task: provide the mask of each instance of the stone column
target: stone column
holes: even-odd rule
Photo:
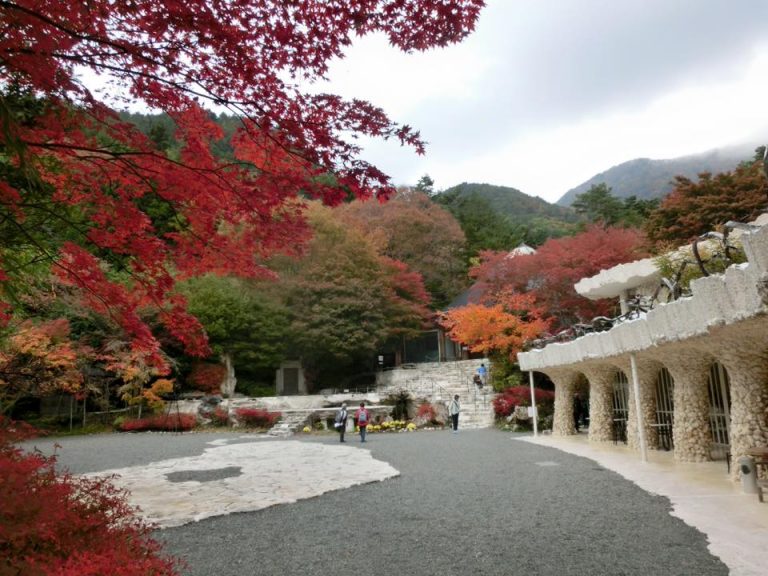
[[[679,461],[698,462],[711,460],[711,434],[709,420],[708,375],[713,359],[708,355],[692,348],[679,348],[675,347],[665,351],[660,357],[674,379],[674,423],[673,428],[674,458]]]
[[[570,370],[552,370],[545,372],[555,385],[555,397],[553,423],[553,435],[558,436],[566,436],[575,434],[575,424],[573,418],[573,397],[580,373]]]
[[[730,407],[730,436],[732,465],[736,463],[739,457],[744,456],[747,449],[761,445],[768,445],[768,354],[764,345],[757,348],[753,347],[756,339],[759,343],[759,338],[750,338],[748,334],[743,334],[741,339],[726,339],[718,348],[717,357],[726,369],[729,377],[731,402]],[[733,479],[739,479],[739,466],[731,465]],[[763,331],[768,331],[763,325]]]
[[[583,372],[589,382],[589,412],[590,416],[589,427],[589,442],[609,442],[613,440],[613,384],[617,370],[614,366],[606,365],[591,365],[583,367]]]
[[[649,425],[656,421],[656,410],[655,389],[659,371],[662,367],[662,363],[643,357],[636,358],[639,382],[641,409],[648,447],[658,447],[658,441],[657,430]],[[628,377],[629,385],[629,404],[627,428],[627,438],[628,446],[635,450],[640,450],[638,431],[638,422],[636,412],[636,405],[634,397],[634,388],[632,380],[630,362],[628,358],[616,363]]]

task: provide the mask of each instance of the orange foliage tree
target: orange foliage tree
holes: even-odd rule
[[[491,356],[503,355],[513,359],[526,341],[533,339],[548,328],[548,321],[541,317],[541,308],[536,306],[534,297],[530,294],[518,294],[507,292],[500,297],[496,303],[484,304],[472,304],[451,310],[443,314],[441,323],[448,331],[449,336],[454,340],[467,345],[470,351]]]
[[[0,414],[9,413],[17,401],[24,396],[41,396],[58,391],[74,394],[81,390],[83,377],[78,366],[79,359],[91,351],[74,343],[69,338],[70,330],[69,323],[62,319],[36,324],[30,321],[23,322],[15,333],[8,338],[0,352]]]

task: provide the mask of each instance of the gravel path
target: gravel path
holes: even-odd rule
[[[376,458],[390,463],[401,472],[400,477],[334,492],[293,504],[214,518],[157,533],[169,552],[187,560],[189,576],[268,575],[282,576],[315,575],[406,574],[410,576],[457,575],[668,575],[693,576],[728,575],[726,566],[707,552],[705,536],[669,514],[669,500],[651,495],[589,460],[548,448],[513,440],[511,434],[490,430],[474,431],[371,435],[365,446]],[[60,462],[76,473],[152,461],[158,458],[198,454],[215,435],[214,434],[111,436],[65,440]],[[316,437],[305,441],[335,442],[334,437]]]

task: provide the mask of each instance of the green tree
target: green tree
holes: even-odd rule
[[[436,202],[446,207],[459,222],[467,240],[467,260],[475,256],[482,250],[508,250],[513,248],[524,240],[525,230],[510,223],[505,217],[494,210],[489,201],[475,192],[468,194],[462,194],[460,189],[444,193],[435,198]]]
[[[577,195],[575,200],[572,205],[573,209],[578,213],[583,215],[591,222],[611,226],[616,224],[621,220],[623,209],[623,205],[622,201],[612,195],[611,188],[604,183],[592,185],[587,192]]]
[[[426,174],[420,178],[415,188],[416,191],[422,192],[428,195],[432,195],[434,192],[434,180],[428,175]]]
[[[264,282],[256,282],[230,277],[208,275],[183,282],[179,290],[188,300],[189,311],[200,320],[207,334],[212,351],[225,364],[228,356],[245,388],[255,384],[271,383],[271,376],[285,356],[285,343],[289,328],[288,313],[273,293],[273,287]]]
[[[317,386],[331,371],[337,374],[344,369],[350,371],[370,365],[377,350],[390,339],[418,332],[428,314],[428,297],[418,274],[409,273],[404,265],[381,256],[364,233],[342,223],[334,210],[313,203],[307,213],[314,233],[306,254],[297,260],[283,258],[274,262],[281,276],[274,289],[282,296],[291,318],[289,341],[291,356],[300,358],[309,377]]]

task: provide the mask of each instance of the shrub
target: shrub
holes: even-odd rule
[[[210,419],[213,426],[230,426],[230,416],[228,410],[219,406],[218,406],[208,414],[208,418]]]
[[[281,417],[281,412],[271,412],[265,409],[251,408],[238,408],[235,411],[236,419],[247,427],[258,428],[271,428]]]
[[[0,416],[0,468],[3,472],[0,493],[0,574],[24,574],[68,576],[97,576],[107,574],[114,576],[171,576],[178,573],[179,561],[162,555],[161,545],[151,538],[152,527],[135,515],[135,510],[127,504],[125,492],[114,487],[108,478],[87,478],[58,473],[55,468],[55,458],[26,453],[11,444],[27,434]]]
[[[511,415],[516,406],[530,406],[530,388],[525,386],[513,386],[505,389],[493,399],[493,406],[495,414],[497,418],[503,418]],[[554,394],[553,392],[535,388],[534,391],[538,411],[540,416],[553,409],[554,401]]]
[[[226,369],[222,364],[200,363],[195,363],[186,380],[196,389],[210,394],[219,394],[221,385],[226,375]]]
[[[191,414],[181,413],[183,414],[168,414],[153,416],[145,418],[129,420],[125,420],[118,426],[118,430],[125,432],[152,431],[188,431],[194,428],[196,424],[196,417]]]
[[[408,418],[412,403],[412,399],[408,391],[401,390],[386,398],[385,402],[393,407],[391,415],[393,419],[398,420]]]
[[[417,417],[422,419],[428,422],[432,422],[436,420],[436,412],[434,408],[431,403],[425,402],[418,407],[417,413]]]

